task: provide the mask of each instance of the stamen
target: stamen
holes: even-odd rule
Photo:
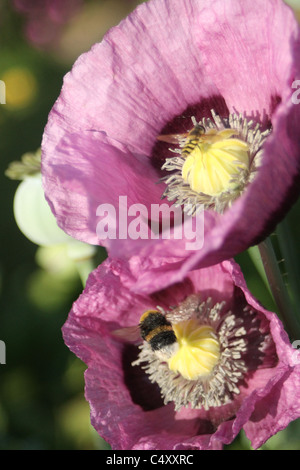
[[[211,407],[220,406],[231,402],[240,392],[239,387],[254,364],[261,364],[264,356],[263,347],[266,335],[261,332],[259,328],[260,321],[255,311],[246,308],[237,316],[230,311],[226,311],[226,306],[225,302],[213,304],[211,299],[201,302],[198,293],[190,296],[177,307],[165,312],[160,306],[159,310],[163,311],[168,321],[172,323],[179,345],[178,349],[171,358],[164,360],[156,354],[148,343],[144,342],[140,347],[138,359],[132,365],[140,365],[145,371],[149,377],[150,381],[158,384],[165,404],[173,401],[176,411],[182,407],[203,408],[207,410]],[[255,341],[249,342],[247,336],[250,328],[255,337]],[[251,365],[250,370],[247,364],[247,357],[251,358]]]
[[[194,380],[200,377],[209,375],[219,359],[220,353],[220,345],[212,328],[205,325],[201,325],[196,321],[192,319],[174,325],[174,329],[179,345],[179,349],[168,361],[169,369],[175,372],[179,372],[186,380]]]
[[[253,181],[261,164],[263,154],[262,147],[272,129],[262,132],[259,124],[254,125],[253,121],[234,113],[227,118],[221,118],[215,111],[211,110],[212,119],[204,118],[198,124],[195,117],[191,118],[194,127],[188,135],[181,138],[177,135],[179,148],[172,150],[175,156],[167,158],[161,169],[172,174],[161,179],[167,186],[161,198],[165,197],[170,201],[174,201],[175,206],[183,206],[184,210],[194,216],[198,208],[202,207],[222,213],[243,193],[249,183]],[[168,136],[161,136],[161,140],[168,141]]]

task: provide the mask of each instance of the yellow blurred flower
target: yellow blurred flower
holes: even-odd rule
[[[2,74],[1,79],[5,83],[6,97],[6,103],[9,107],[17,109],[24,108],[31,104],[34,100],[36,98],[38,87],[36,79],[32,72],[28,69],[23,67],[12,67],[7,70]]]

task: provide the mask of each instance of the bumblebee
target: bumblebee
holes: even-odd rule
[[[114,335],[125,340],[133,342],[137,341],[141,339],[147,342],[151,348],[162,360],[166,360],[173,356],[179,347],[175,333],[171,323],[167,319],[163,313],[157,310],[148,310],[143,313],[137,326],[129,327],[114,331]]]

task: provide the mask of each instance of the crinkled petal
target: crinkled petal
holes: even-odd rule
[[[159,188],[151,183],[157,174],[154,168],[147,168],[143,159],[131,153],[124,147],[118,148],[102,138],[99,132],[86,131],[70,136],[64,136],[60,143],[61,150],[64,154],[63,160],[54,157],[44,169],[47,173],[46,190],[52,197],[51,207],[57,218],[58,224],[71,236],[95,245],[99,243],[97,226],[102,221],[106,211],[110,211],[111,215],[115,215],[111,227],[112,233],[119,234],[119,217],[120,211],[116,210],[120,201],[119,196],[123,197],[125,205],[129,207],[138,204],[142,204],[148,214],[151,199],[149,193],[153,199],[159,198]],[[69,215],[70,211],[77,214],[76,218]],[[43,139],[48,140],[47,132]],[[126,214],[126,207],[121,210]],[[77,164],[73,165],[76,158]],[[144,224],[147,225],[147,218]]]
[[[238,265],[231,261],[190,273],[181,284],[169,284],[166,289],[141,295],[133,292],[132,288],[143,269],[142,263],[134,275],[122,261],[108,260],[90,275],[85,291],[74,304],[63,330],[65,342],[74,353],[87,364],[88,369],[85,375],[86,385],[86,397],[90,404],[92,423],[101,436],[109,442],[114,449],[217,449],[231,442],[243,427],[255,447],[271,435],[270,431],[273,425],[273,434],[299,416],[299,400],[295,399],[292,385],[299,382],[299,367],[287,336],[277,316],[267,311],[256,301],[248,290]],[[262,321],[271,333],[276,349],[278,363],[254,372],[235,400],[226,405],[208,410],[192,410],[185,408],[175,412],[172,403],[164,407],[157,386],[149,382],[145,373],[130,365],[136,356],[136,346],[113,338],[111,334],[114,329],[137,324],[143,311],[158,305],[167,308],[180,302],[190,294],[201,291],[203,298],[211,296],[214,301],[224,300],[234,309],[232,301],[238,289],[242,292],[249,306],[258,311],[262,317]],[[279,419],[276,425],[276,415]]]
[[[287,81],[292,70],[291,44],[297,37],[297,26],[292,13],[281,0],[270,1],[258,0],[254,2],[248,0],[241,2],[235,0],[231,1],[212,2],[202,14],[202,21],[201,42],[199,46],[203,59],[204,67],[228,105],[230,112],[241,112],[253,117],[257,113],[262,120],[273,113],[276,100],[284,95],[290,96],[290,85]]]
[[[250,440],[254,448],[258,448],[272,436],[279,431],[285,429],[290,422],[300,417],[300,398],[298,392],[300,384],[300,368],[299,364],[285,371],[280,381],[276,383],[269,393],[262,394],[258,394],[254,410],[249,421],[245,424],[244,428],[247,436]],[[265,412],[267,408],[268,413]]]
[[[299,48],[299,28],[290,9],[280,0],[215,0],[152,0],[141,5],[126,19],[107,33],[103,41],[78,59],[72,70],[65,78],[61,94],[50,113],[43,140],[42,151],[44,186],[47,198],[60,226],[72,236],[84,241],[107,245],[112,256],[130,256],[140,252],[146,259],[154,250],[163,251],[174,269],[174,252],[178,268],[177,277],[183,278],[188,269],[213,264],[233,256],[259,241],[272,231],[299,194],[299,167],[300,143],[298,129],[300,107],[292,103],[292,82],[300,73]],[[205,235],[203,247],[194,253],[186,250],[185,241],[180,245],[167,240],[132,240],[129,236],[103,240],[95,234],[96,218],[95,207],[106,202],[105,194],[112,191],[117,195],[135,194],[135,201],[145,205],[160,204],[160,195],[163,191],[163,184],[157,184],[160,175],[153,169],[155,141],[162,129],[177,116],[177,124],[185,120],[180,115],[190,116],[192,110],[199,119],[202,112],[222,99],[224,109],[259,119],[266,125],[272,120],[273,132],[265,145],[263,165],[256,179],[240,199],[223,216],[206,211],[205,216]],[[112,172],[119,173],[121,158],[128,163],[115,181],[109,176],[99,177],[99,168],[111,160]],[[66,178],[61,169],[67,164],[72,178]],[[83,161],[87,151],[89,172],[83,169]],[[102,153],[102,143],[113,146]],[[140,289],[147,283],[147,279],[140,279]],[[155,268],[158,285],[163,282]],[[119,149],[122,153],[120,159],[115,156]],[[81,197],[74,197],[80,187]],[[116,210],[121,210],[115,197]],[[79,143],[83,135],[88,141]],[[122,175],[129,184],[122,184]],[[155,243],[162,246],[154,249]]]

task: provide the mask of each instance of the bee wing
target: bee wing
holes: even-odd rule
[[[159,135],[157,138],[157,140],[168,143],[174,144],[178,144],[181,140],[185,139],[188,135],[188,133],[185,133],[181,134],[175,134]]]
[[[136,326],[132,326],[119,329],[113,331],[112,334],[118,338],[128,342],[135,342],[139,340],[141,340],[140,330],[139,325],[134,325]]]

